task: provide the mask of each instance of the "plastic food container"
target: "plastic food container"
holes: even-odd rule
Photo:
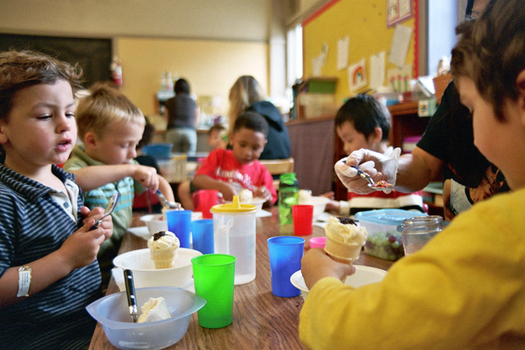
[[[169,287],[155,287],[153,288],[140,288],[136,290],[137,301],[139,308],[151,298],[163,297],[172,315],[171,318],[159,321],[144,323],[133,323],[129,313],[126,292],[121,292],[112,294],[97,300],[86,307],[89,314],[96,320],[102,324],[105,333],[110,343],[118,349],[140,349],[144,350],[163,349],[176,343],[184,336],[187,331],[192,314],[202,308],[206,302],[203,298],[191,292],[179,288]]]
[[[398,209],[380,209],[378,210],[364,211],[356,213],[355,219],[359,221],[359,224],[367,229],[368,236],[364,247],[365,253],[382,259],[395,261],[404,256],[404,253],[401,232],[398,231],[398,226],[402,224],[403,220],[418,216],[425,216],[428,214]]]

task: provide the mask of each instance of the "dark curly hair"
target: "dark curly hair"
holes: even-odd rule
[[[462,37],[452,52],[452,58],[451,65],[454,78],[461,76],[467,77],[474,82],[481,96],[493,105],[495,114],[500,121],[505,119],[501,108],[507,98],[513,101],[517,100],[519,93],[516,79],[520,72],[525,69],[525,0],[493,0],[487,6],[481,17],[473,21],[469,21],[457,28]]]

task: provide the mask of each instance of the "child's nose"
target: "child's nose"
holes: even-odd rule
[[[75,122],[74,119],[70,119],[63,116],[59,119],[59,120],[57,124],[57,131],[60,133],[66,131],[70,131],[73,123]]]

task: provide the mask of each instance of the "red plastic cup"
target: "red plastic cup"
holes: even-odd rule
[[[294,231],[295,235],[300,236],[312,235],[313,225],[313,205],[293,205],[292,208],[293,221]]]
[[[205,219],[209,219],[214,218],[210,211],[211,207],[215,205],[219,204],[219,191],[210,189],[206,189],[204,190],[200,190],[193,193],[192,198],[195,210],[198,212],[202,212],[202,217]]]

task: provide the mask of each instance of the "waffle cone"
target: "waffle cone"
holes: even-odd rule
[[[155,264],[155,268],[158,269],[170,268],[174,267],[174,260],[177,255],[176,251],[177,247],[174,246],[167,249],[159,250],[161,249],[150,249],[151,257]]]
[[[326,245],[325,243],[324,251],[332,257],[345,263],[351,263],[359,258],[360,253],[362,246],[356,243],[346,243],[334,240],[327,236]]]

